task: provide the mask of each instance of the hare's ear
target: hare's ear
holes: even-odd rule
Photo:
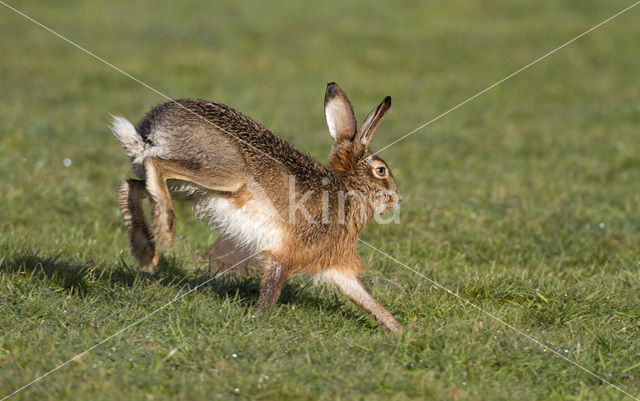
[[[357,146],[362,146],[365,150],[369,145],[373,138],[373,135],[379,124],[382,120],[385,114],[391,106],[391,96],[386,96],[381,104],[371,111],[362,124],[355,137],[354,142]]]
[[[335,82],[330,82],[327,86],[325,94],[324,103],[325,116],[331,137],[337,142],[345,140],[352,140],[356,131],[357,125],[352,106],[346,95],[342,90]]]

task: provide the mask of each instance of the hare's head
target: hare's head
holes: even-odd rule
[[[358,129],[352,106],[346,95],[336,83],[329,83],[326,88],[325,99],[325,117],[334,143],[330,157],[329,167],[335,172],[343,176],[348,184],[349,190],[358,192],[366,201],[370,212],[377,213],[384,213],[390,211],[396,207],[402,199],[399,189],[389,168],[385,162],[369,150],[369,145],[372,141],[374,132],[391,105],[391,97],[386,97],[366,118]]]

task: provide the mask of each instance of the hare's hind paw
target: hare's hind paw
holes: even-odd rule
[[[145,254],[144,258],[139,259],[140,270],[144,272],[151,273],[155,272],[158,264],[159,258],[158,254],[155,250],[150,254]]]
[[[141,270],[147,272],[153,272],[158,264],[158,256],[141,203],[144,198],[148,196],[144,183],[140,180],[130,179],[121,182],[117,190],[117,197],[122,218],[128,233],[128,238],[132,253],[135,258],[138,262]]]

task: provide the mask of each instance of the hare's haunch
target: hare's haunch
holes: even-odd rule
[[[369,294],[359,279],[365,268],[356,251],[356,240],[366,223],[375,215],[393,210],[403,198],[386,163],[367,149],[376,129],[391,104],[389,96],[373,110],[358,129],[351,104],[337,83],[329,83],[325,95],[325,114],[330,134],[334,141],[328,164],[324,165],[295,148],[250,118],[227,106],[203,100],[185,99],[168,102],[151,110],[136,128],[123,117],[113,117],[113,133],[130,157],[134,173],[139,178],[122,181],[117,190],[117,197],[133,254],[143,271],[153,272],[159,262],[156,247],[170,247],[174,238],[174,216],[172,198],[193,201],[196,215],[222,231],[221,237],[209,253],[210,258],[226,264],[230,255],[237,261],[256,253],[254,261],[264,267],[258,306],[258,314],[264,314],[273,307],[286,280],[294,274],[308,273],[337,286],[348,298],[370,313],[390,330],[400,330],[401,326],[388,311]],[[151,204],[151,223],[147,222],[141,203],[147,197]]]

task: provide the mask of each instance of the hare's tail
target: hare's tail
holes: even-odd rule
[[[141,156],[145,149],[144,139],[139,134],[133,124],[123,117],[113,116],[112,126],[111,126],[113,134],[129,156],[135,159]]]

